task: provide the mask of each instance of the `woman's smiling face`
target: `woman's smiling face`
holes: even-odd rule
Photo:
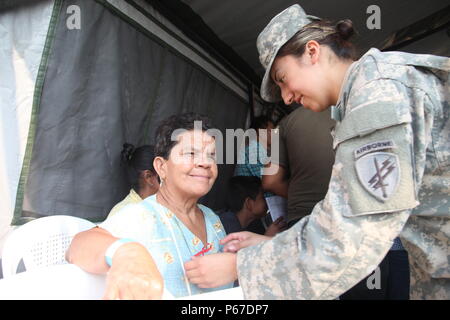
[[[213,185],[217,177],[218,172],[215,153],[215,139],[206,132],[198,130],[189,130],[177,136],[178,143],[171,150],[168,161],[166,159],[165,181],[172,189],[185,195],[200,198],[209,192]]]

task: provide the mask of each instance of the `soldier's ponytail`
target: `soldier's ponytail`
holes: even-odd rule
[[[354,30],[352,21],[349,19],[344,19],[346,20],[342,20],[336,23],[336,30],[341,38],[343,39],[341,40],[349,40],[352,36],[354,34]]]
[[[336,23],[326,20],[315,21],[308,24],[301,29],[288,41],[281,47],[277,55],[280,57],[288,55],[302,56],[305,51],[306,43],[311,40],[316,40],[319,44],[329,46],[339,59],[350,60],[356,60],[355,47],[349,40],[355,32],[354,30],[352,20],[346,19]]]

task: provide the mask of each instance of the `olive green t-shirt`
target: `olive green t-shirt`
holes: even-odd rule
[[[311,111],[302,107],[299,107],[288,115],[280,122],[279,129],[280,138],[279,147],[279,159],[273,161],[284,167],[289,175],[288,200],[288,221],[300,218],[310,213],[317,202],[321,201],[326,195],[334,161],[334,152],[332,148],[332,137],[330,131],[335,125],[335,121],[331,119],[329,107],[326,111],[320,113]]]

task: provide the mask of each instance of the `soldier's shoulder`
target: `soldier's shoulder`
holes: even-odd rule
[[[375,48],[373,48],[368,51],[356,62],[356,66],[352,71],[352,76],[354,80],[354,87],[356,86],[361,87],[374,80],[385,79],[391,77],[396,74],[390,72],[407,62],[402,52],[382,52]],[[387,70],[389,74],[385,74]]]
[[[381,79],[387,79],[398,80],[407,84],[412,75],[418,68],[422,70],[426,69],[435,74],[440,74],[445,73],[447,78],[450,71],[450,58],[427,54],[416,54],[398,51],[382,52],[377,49],[372,48],[361,57],[358,61],[358,67],[354,69],[355,76],[361,84],[374,80]]]

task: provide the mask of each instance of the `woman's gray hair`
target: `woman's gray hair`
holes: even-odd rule
[[[195,123],[198,122],[200,126],[198,127],[205,132],[208,130],[213,128],[210,118],[204,115],[192,112],[173,115],[162,121],[156,131],[155,156],[159,156],[168,159],[172,148],[179,142],[173,139],[174,132],[179,131],[181,132],[185,130],[189,131],[197,128]]]

